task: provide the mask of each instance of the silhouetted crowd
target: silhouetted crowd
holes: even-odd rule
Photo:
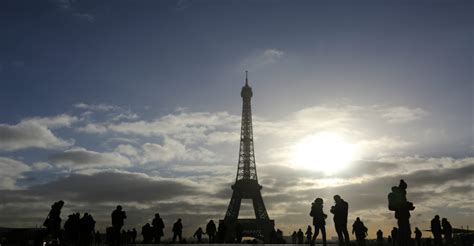
[[[406,196],[408,187],[404,180],[400,180],[399,185],[392,187],[392,191],[388,194],[388,209],[393,212],[398,226],[393,228],[389,236],[385,239],[382,230],[377,230],[375,242],[378,246],[388,245],[393,246],[429,246],[454,245],[453,234],[453,229],[449,221],[445,218],[440,219],[438,214],[431,221],[431,231],[433,239],[429,238],[422,240],[423,233],[417,226],[414,231],[415,237],[411,238],[410,214],[415,208],[412,203],[407,200]],[[64,201],[58,201],[53,204],[49,213],[43,224],[47,237],[51,239],[48,243],[59,245],[82,245],[101,244],[103,239],[99,231],[95,232],[95,221],[90,213],[84,213],[82,218],[79,213],[70,214],[64,224],[64,233],[61,233],[61,220],[60,216],[61,210],[64,205]],[[327,217],[323,210],[324,200],[318,197],[312,202],[309,215],[313,218],[313,227],[309,225],[304,233],[301,228],[290,235],[292,244],[309,244],[314,245],[321,233],[321,243],[325,246],[327,245],[326,232],[325,226]],[[213,220],[209,220],[204,230],[200,227],[194,232],[193,236],[198,244],[203,242],[203,236],[207,235],[209,243],[242,243],[245,232],[244,226],[237,222],[233,228],[230,239],[226,223],[220,221],[217,227]],[[111,226],[106,229],[105,240],[110,245],[137,244],[137,232],[135,228],[125,231],[123,227],[127,216],[120,205],[111,213]],[[349,233],[347,228],[349,204],[338,195],[334,195],[334,203],[329,212],[333,214],[334,227],[338,237],[339,245],[351,245]],[[151,243],[160,244],[164,235],[165,223],[157,212],[150,223],[146,223],[141,229],[142,239],[141,243],[146,244]],[[355,237],[355,243],[359,246],[365,246],[369,230],[358,216],[352,225],[352,233]],[[183,222],[180,217],[173,225],[172,230],[173,235],[171,243],[187,243],[183,236]],[[271,232],[271,243],[280,244],[286,243],[282,231],[278,229]],[[250,242],[256,243],[256,240]]]

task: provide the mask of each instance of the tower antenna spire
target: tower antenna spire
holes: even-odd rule
[[[248,86],[248,71],[247,70],[245,71],[246,75],[246,81],[245,79],[246,83],[246,86]]]

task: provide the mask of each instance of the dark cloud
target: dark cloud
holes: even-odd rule
[[[130,161],[125,157],[117,153],[112,152],[110,153],[102,153],[88,150],[81,148],[74,148],[63,152],[51,155],[48,159],[54,164],[59,167],[66,167],[74,169],[78,169],[88,167],[98,167],[102,168],[107,167],[121,167],[130,165]]]
[[[67,177],[59,179],[55,181],[40,185],[33,186],[25,190],[13,191],[2,191],[4,199],[11,202],[15,199],[20,199],[21,201],[36,200],[55,200],[62,199],[67,201],[91,203],[110,202],[148,202],[152,201],[173,199],[180,196],[196,194],[198,189],[189,185],[176,181],[155,179],[143,174],[111,172],[103,172],[91,175],[73,174]]]

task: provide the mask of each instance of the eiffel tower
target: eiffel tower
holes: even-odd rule
[[[248,84],[248,72],[246,72],[245,86],[242,88],[241,95],[243,102],[240,145],[238,166],[235,184],[232,187],[233,193],[225,218],[221,222],[225,223],[227,231],[225,240],[230,243],[235,237],[235,227],[237,223],[241,225],[243,229],[243,236],[256,238],[262,240],[266,243],[271,243],[271,235],[274,229],[274,220],[270,220],[265,207],[261,192],[262,187],[258,182],[254,151],[252,123],[251,106],[251,98],[253,94],[252,89]],[[252,199],[256,219],[238,219],[242,199]]]

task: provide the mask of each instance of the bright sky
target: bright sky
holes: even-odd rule
[[[180,216],[188,233],[210,220],[223,219],[231,194],[230,185],[235,179],[238,158],[241,103],[240,92],[247,69],[254,96],[252,100],[257,171],[269,215],[286,234],[310,224],[309,209],[314,197],[323,197],[327,215],[333,203],[332,196],[339,193],[350,205],[350,224],[358,215],[369,228],[370,238],[381,227],[387,235],[396,222],[387,208],[387,195],[402,177],[408,184],[408,197],[417,207],[412,214],[412,225],[426,229],[435,213],[448,218],[455,228],[474,224],[473,85],[473,1],[412,1],[292,1],[286,0],[224,1],[36,0],[7,0],[0,3],[0,101],[0,227],[30,227],[41,224],[53,201],[66,200],[62,218],[73,212],[90,212],[97,219],[100,231],[110,224],[110,212],[120,203],[129,214],[125,227],[139,229],[159,211],[168,227]],[[329,235],[335,235],[331,215],[327,220]],[[251,215],[250,207],[244,206],[243,215]]]

